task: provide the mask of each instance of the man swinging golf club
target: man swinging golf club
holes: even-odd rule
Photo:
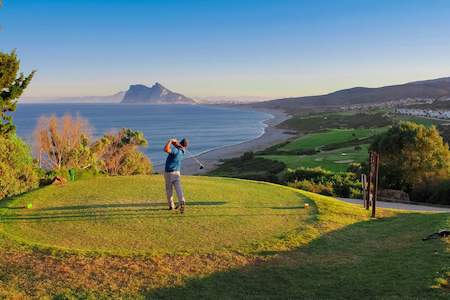
[[[165,179],[165,184],[167,199],[169,207],[169,210],[177,209],[180,208],[180,213],[184,213],[185,207],[185,200],[181,184],[181,164],[185,154],[188,145],[188,141],[185,137],[180,143],[177,139],[171,139],[165,144],[164,151],[168,154],[165,165],[165,171],[164,175]],[[174,208],[173,193],[173,187],[175,187],[178,199],[178,205]]]

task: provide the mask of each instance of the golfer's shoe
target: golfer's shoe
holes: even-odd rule
[[[179,204],[178,204],[175,209],[180,209],[180,213],[183,214],[185,210],[185,204],[183,203]]]
[[[167,209],[170,211],[174,209],[175,208],[171,206]]]

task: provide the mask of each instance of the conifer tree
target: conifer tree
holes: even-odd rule
[[[22,73],[19,74],[19,70],[20,62],[14,50],[10,53],[6,53],[0,52],[0,135],[5,136],[16,130],[12,120],[10,113],[16,110],[17,99],[21,96],[23,92],[26,88],[34,75],[35,71],[31,72],[27,77]]]

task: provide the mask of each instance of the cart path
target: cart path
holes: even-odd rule
[[[399,203],[381,201],[377,201],[377,207],[386,208],[387,208],[416,211],[437,212],[450,212],[450,207],[441,207],[422,205]],[[357,204],[362,206],[363,204],[363,200],[359,199],[337,198],[336,199],[347,202],[348,203]]]

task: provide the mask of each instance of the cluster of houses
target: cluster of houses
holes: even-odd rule
[[[442,119],[450,119],[450,110],[436,110],[420,109],[402,108],[399,108],[395,109],[395,112],[399,114],[417,116],[433,118]]]

